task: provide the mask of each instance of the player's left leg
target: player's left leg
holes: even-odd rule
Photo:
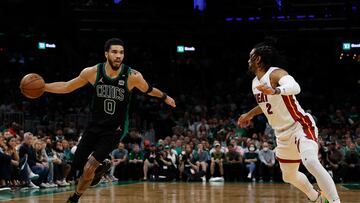
[[[280,160],[280,166],[282,173],[282,177],[284,181],[291,184],[300,190],[304,193],[305,193],[309,200],[315,200],[319,197],[319,192],[314,189],[312,185],[309,181],[307,177],[303,173],[298,171],[299,167],[299,163],[287,161],[285,160]]]
[[[329,202],[334,203],[340,203],[340,199],[338,194],[333,180],[329,174],[321,164],[318,158],[318,145],[315,141],[302,136],[299,141],[299,149],[302,162],[307,169],[315,178],[319,187],[324,193]]]

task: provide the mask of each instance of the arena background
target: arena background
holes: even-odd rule
[[[86,90],[80,90],[68,95],[46,95],[36,100],[28,100],[21,95],[17,87],[22,76],[27,73],[34,72],[42,74],[46,81],[67,80],[77,75],[82,68],[103,61],[103,42],[110,37],[120,37],[126,42],[126,50],[125,63],[142,72],[151,84],[161,87],[170,94],[176,97],[182,94],[192,96],[208,104],[215,95],[223,97],[229,94],[232,99],[239,101],[250,93],[250,83],[252,76],[247,74],[247,58],[252,46],[268,37],[277,39],[277,47],[287,58],[286,69],[297,78],[302,88],[302,93],[299,98],[305,109],[313,109],[314,115],[331,106],[342,108],[349,102],[358,104],[359,88],[359,48],[347,52],[342,50],[343,42],[359,43],[359,1],[244,1],[207,1],[205,11],[194,10],[194,1],[161,1],[151,2],[138,0],[108,1],[41,1],[31,2],[18,0],[16,1],[2,1],[1,10],[0,46],[1,66],[1,91],[4,96],[0,99],[3,104],[15,103],[18,108],[23,108],[24,102],[29,104],[29,113],[23,118],[33,120],[35,116],[42,117],[46,114],[45,109],[53,107],[61,101],[64,110],[71,107],[83,107],[89,94]],[[194,52],[176,53],[178,45],[196,48]],[[38,49],[40,42],[56,45],[56,48]],[[255,103],[250,99],[247,104],[251,106]],[[183,110],[180,106],[175,112],[179,113]],[[341,52],[346,55],[340,60]]]
[[[186,126],[186,122],[198,122],[203,118],[208,119],[215,118],[233,121],[241,114],[255,105],[255,100],[250,92],[253,75],[249,74],[247,62],[250,50],[257,43],[270,38],[276,41],[276,46],[286,58],[283,66],[300,84],[302,91],[297,97],[304,109],[309,110],[316,118],[320,130],[329,129],[340,141],[345,142],[345,134],[350,130],[352,142],[359,148],[360,140],[359,120],[349,123],[349,116],[359,119],[360,89],[360,40],[359,1],[321,0],[312,1],[304,0],[261,0],[247,1],[225,0],[219,1],[207,0],[205,9],[201,1],[179,0],[166,1],[126,0],[103,1],[99,0],[34,1],[16,0],[5,0],[0,2],[0,89],[0,122],[4,130],[9,129],[14,121],[20,125],[19,134],[29,130],[39,137],[49,136],[54,137],[57,129],[63,129],[66,139],[75,140],[81,135],[88,119],[89,105],[92,89],[89,85],[70,94],[63,95],[45,94],[40,98],[32,100],[26,98],[20,93],[19,82],[26,73],[35,72],[43,76],[46,82],[68,80],[78,75],[83,68],[104,61],[103,43],[110,37],[119,37],[125,41],[125,63],[142,72],[149,83],[160,88],[175,98],[178,107],[173,110],[165,106],[159,100],[149,98],[138,92],[131,106],[131,129],[142,135],[154,125],[156,141],[175,134],[173,126]],[[254,132],[264,131],[265,127],[264,117],[260,116],[255,122]],[[338,121],[338,110],[346,120]],[[326,135],[324,145],[333,141]],[[138,138],[130,136],[127,141],[133,142]]]

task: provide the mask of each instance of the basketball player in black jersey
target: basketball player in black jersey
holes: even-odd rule
[[[60,94],[69,93],[89,83],[94,86],[94,94],[92,106],[92,120],[79,143],[73,161],[72,170],[77,169],[84,169],[73,195],[70,196],[67,202],[76,202],[89,186],[94,184],[93,181],[94,177],[100,180],[102,173],[98,174],[99,170],[96,170],[108,156],[111,151],[115,148],[127,132],[128,126],[128,111],[131,91],[135,88],[151,96],[160,98],[167,104],[175,108],[176,106],[174,99],[158,89],[152,87],[146,82],[141,73],[122,63],[124,56],[124,46],[123,41],[117,38],[113,38],[106,41],[104,48],[107,61],[82,70],[79,76],[67,82],[55,82],[45,84],[45,91],[47,92]]]

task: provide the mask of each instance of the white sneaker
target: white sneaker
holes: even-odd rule
[[[56,183],[59,187],[64,187],[65,186],[62,181],[57,180]]]
[[[115,182],[119,180],[114,176],[110,176],[112,182]]]
[[[59,186],[58,185],[52,182],[47,184],[52,188]]]
[[[206,178],[205,175],[201,177],[202,181],[202,182],[206,182]]]
[[[100,182],[101,183],[108,183],[109,181],[104,177],[103,176]]]
[[[214,177],[210,179],[209,182],[224,182],[224,178],[222,177]]]
[[[9,187],[0,187],[0,192],[5,191],[10,191],[12,189]]]
[[[65,178],[62,182],[64,186],[70,186],[70,183],[66,182]]]
[[[30,181],[28,185],[29,188],[32,189],[39,189],[40,187],[36,185],[31,181]]]
[[[40,186],[42,188],[50,188],[50,185],[47,183],[41,183]]]
[[[39,175],[32,172],[30,172],[29,176],[30,180],[37,180],[39,177]]]
[[[252,173],[250,171],[247,177],[249,179],[251,179]]]

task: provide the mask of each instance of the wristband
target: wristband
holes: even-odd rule
[[[153,88],[150,84],[148,84],[148,88],[146,92],[144,93],[147,94],[148,94],[152,92]]]
[[[274,90],[274,91],[273,95],[277,95],[281,93],[281,90],[280,89],[276,87]]]
[[[163,94],[161,98],[161,100],[165,101],[167,97],[167,95],[164,91]]]

